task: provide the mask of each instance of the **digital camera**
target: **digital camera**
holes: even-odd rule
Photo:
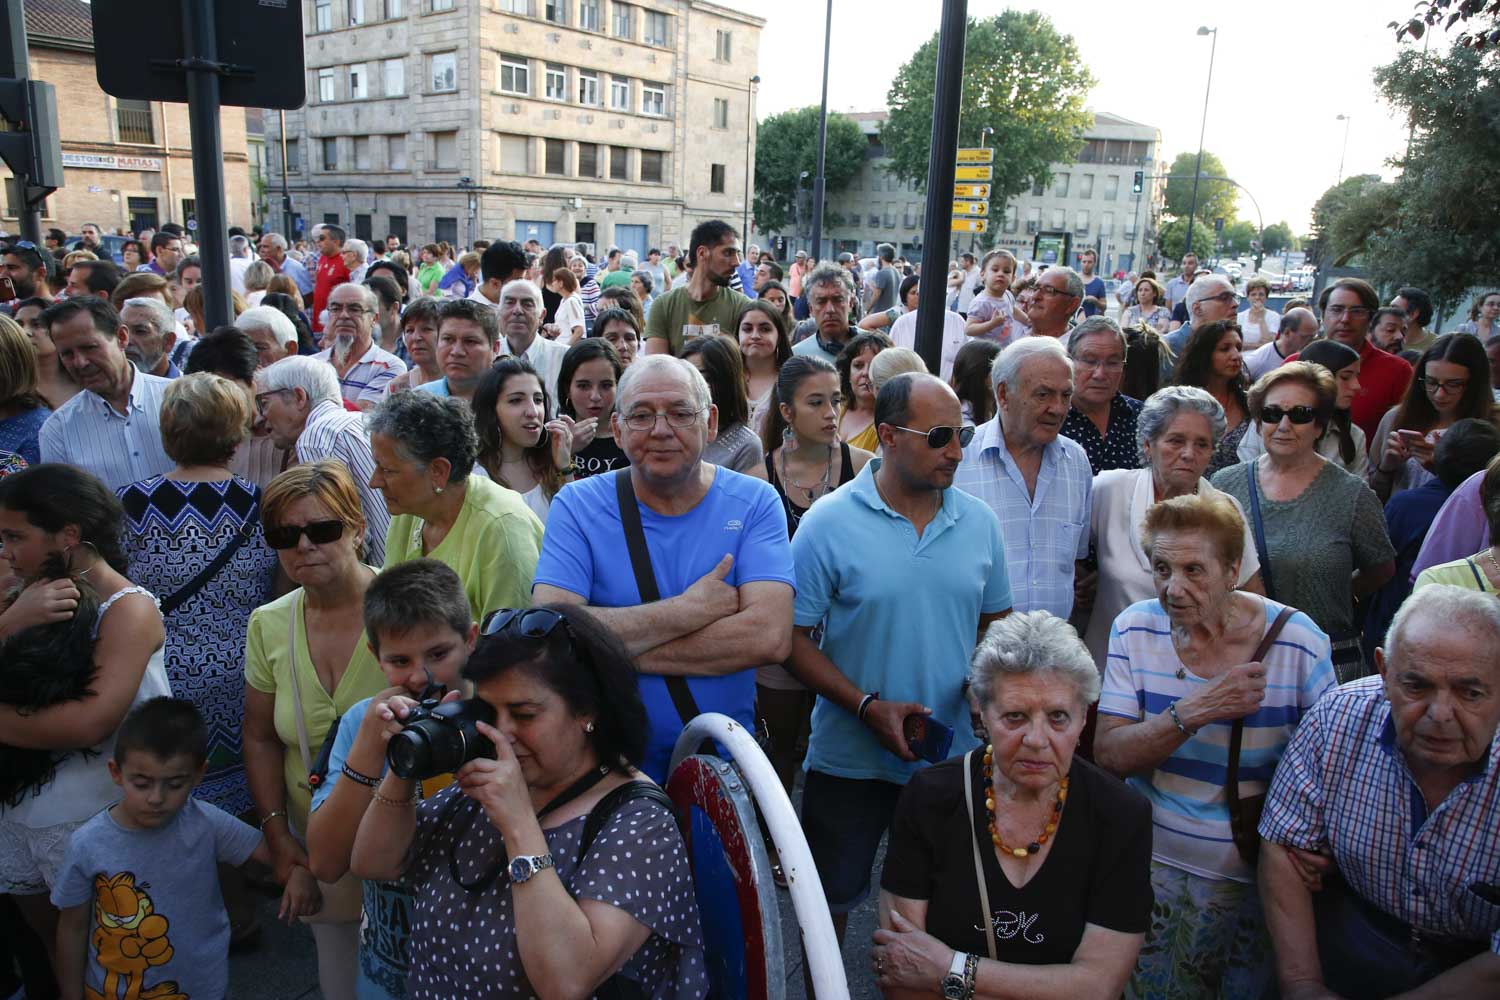
[[[476,722],[494,725],[496,717],[494,707],[479,699],[444,702],[427,700],[414,707],[407,716],[402,731],[392,736],[387,746],[387,760],[391,771],[401,778],[420,780],[455,772],[468,761],[482,757],[495,758],[496,752],[493,743],[479,733]]]

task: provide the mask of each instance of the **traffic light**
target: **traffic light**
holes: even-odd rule
[[[1133,184],[1132,189],[1133,193],[1139,194],[1143,192],[1144,184],[1144,170],[1137,170],[1134,174]]]

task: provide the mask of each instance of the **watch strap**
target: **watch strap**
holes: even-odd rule
[[[955,951],[948,973],[951,976],[962,976],[964,972],[967,958],[967,954],[960,951]]]

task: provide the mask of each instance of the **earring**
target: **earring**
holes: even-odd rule
[[[444,488],[440,486],[436,486],[438,487],[434,487],[434,494],[440,495],[444,493]]]
[[[590,721],[585,725],[584,729],[585,733],[590,734],[594,732],[596,727],[594,722]]]
[[[784,426],[782,433],[782,439],[784,451],[796,450],[796,439],[795,434],[790,426]]]

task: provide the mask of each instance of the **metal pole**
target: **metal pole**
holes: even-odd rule
[[[1342,144],[1337,183],[1341,184],[1345,161],[1350,125],[1352,119],[1352,115],[1341,114],[1336,117],[1345,122],[1345,131]]]
[[[283,235],[289,242],[295,242],[295,234],[293,230],[293,215],[292,204],[289,192],[287,149],[288,149],[284,109],[279,111],[281,158],[281,173],[283,204]]]
[[[751,151],[752,147],[752,128],[754,124],[754,111],[753,106],[755,85],[760,81],[759,75],[753,75],[747,85],[747,117],[746,134],[743,226],[741,238],[747,245],[750,238],[751,210],[752,161]],[[757,262],[751,262],[752,266]]]
[[[222,171],[223,151],[220,130],[220,91],[213,0],[183,0],[184,60],[188,97],[196,208],[198,220],[197,236],[202,264],[205,319],[209,330],[229,323],[232,318],[228,265],[226,210]]]
[[[932,373],[939,373],[945,322],[946,262],[940,259],[946,251],[951,237],[952,199],[961,104],[964,52],[967,17],[967,0],[943,0],[936,71],[925,212],[923,275],[919,285],[919,301],[915,347]]]
[[[828,90],[833,0],[827,0],[821,110],[819,123],[818,146],[813,195],[813,210],[810,257],[814,259],[822,259],[821,245],[825,187],[825,161],[828,111]]]
[[[1203,157],[1207,115],[1217,38],[1217,28],[1209,29],[1201,26],[1198,30],[1199,35],[1212,34],[1211,52],[1200,131],[1200,143],[1194,175],[1188,227],[1184,255],[1192,250],[1192,241]]]

